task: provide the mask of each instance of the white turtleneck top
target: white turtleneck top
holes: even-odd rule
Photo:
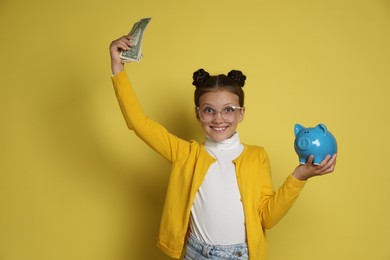
[[[220,142],[214,142],[206,138],[205,147],[209,154],[217,160],[210,167],[202,184],[196,195],[191,212],[191,219],[190,228],[192,233],[200,240],[208,244],[215,245],[228,245],[242,243],[246,242],[245,224],[243,207],[236,177],[235,166],[232,161],[242,153],[244,146],[240,142],[237,132],[231,138]]]

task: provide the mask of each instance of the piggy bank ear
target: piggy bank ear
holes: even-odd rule
[[[298,132],[305,128],[305,127],[299,124],[295,124],[294,128],[294,132],[295,136],[299,133]]]
[[[327,127],[323,124],[319,124],[315,127],[319,129],[323,132],[324,135],[328,134],[327,133]]]

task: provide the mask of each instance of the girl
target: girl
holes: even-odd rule
[[[194,72],[193,83],[196,87],[194,96],[196,117],[205,135],[205,141],[201,143],[183,140],[168,132],[164,127],[148,118],[142,111],[119,56],[121,50],[127,50],[132,47],[129,36],[124,36],[111,42],[110,49],[112,73],[112,80],[117,98],[128,127],[147,144],[172,163],[172,168],[159,231],[158,247],[172,258],[180,258],[185,247],[184,259],[241,259],[262,260],[267,259],[267,243],[264,232],[277,223],[287,212],[293,204],[308,178],[333,172],[336,164],[336,156],[327,156],[320,165],[313,165],[313,156],[309,158],[306,164],[297,166],[287,178],[278,191],[274,191],[271,183],[269,159],[265,150],[258,146],[242,144],[236,129],[239,123],[243,120],[245,112],[243,87],[247,78],[239,71],[234,70],[225,75],[212,76],[202,69]]]

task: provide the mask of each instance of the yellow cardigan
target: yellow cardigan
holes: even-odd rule
[[[190,214],[195,195],[202,183],[209,166],[215,161],[207,152],[202,144],[195,141],[186,141],[168,132],[163,126],[144,115],[125,70],[112,77],[113,86],[128,128],[134,131],[142,140],[170,162],[172,166],[160,227],[158,242],[158,247],[171,257],[179,260],[184,247],[189,224]],[[269,158],[265,150],[258,146],[244,144],[244,151],[235,161],[237,179],[244,210],[247,240],[250,260],[266,260],[268,251],[265,230],[276,224],[287,212],[297,198],[305,183],[296,179],[292,175],[288,176],[279,190],[275,192],[271,182]]]

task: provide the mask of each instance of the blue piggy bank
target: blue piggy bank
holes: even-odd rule
[[[333,135],[329,132],[324,124],[319,124],[315,127],[310,128],[306,128],[300,124],[296,124],[294,128],[295,137],[294,146],[295,150],[299,157],[300,164],[305,164],[309,156],[312,155],[314,156],[313,164],[319,165],[327,155],[333,156],[337,151],[337,144],[335,139]]]

